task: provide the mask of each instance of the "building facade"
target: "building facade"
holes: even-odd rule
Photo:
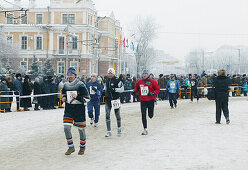
[[[85,75],[88,76],[92,73],[97,73],[100,75],[106,75],[108,67],[115,67],[118,74],[119,65],[122,52],[120,43],[121,29],[119,21],[115,20],[113,12],[108,16],[98,16],[92,0],[50,0],[50,5],[47,7],[38,7],[35,0],[30,0],[27,14],[21,11],[5,13],[0,13],[0,27],[5,37],[4,37],[7,42],[19,49],[19,55],[15,58],[11,58],[9,62],[14,69],[21,68],[27,72],[30,68],[34,56],[38,59],[40,67],[44,67],[45,60],[49,57],[57,75],[65,75],[67,67],[76,67],[79,76]],[[21,3],[21,0],[14,0],[17,5]],[[11,6],[8,10],[12,10]]]

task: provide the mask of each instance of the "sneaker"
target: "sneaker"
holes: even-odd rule
[[[75,148],[73,146],[72,148],[68,148],[68,149],[65,154],[66,155],[71,155],[71,153],[75,152]]]
[[[98,123],[94,123],[94,127],[98,127]]]
[[[174,109],[173,105],[172,107],[171,105],[171,109]]]
[[[215,124],[220,124],[220,122],[215,122]]]
[[[141,135],[148,135],[148,133],[147,129],[144,129],[144,130]]]
[[[90,125],[93,125],[94,121],[92,118],[90,121]]]
[[[226,124],[230,124],[230,120],[228,118],[226,121]]]
[[[122,132],[122,130],[120,126],[117,131],[117,135],[120,136],[121,136]]]
[[[177,108],[177,104],[175,104],[175,108]]]
[[[108,131],[106,135],[105,136],[105,137],[109,137],[112,136],[112,132],[110,131]]]
[[[78,153],[78,155],[83,155],[85,151],[85,147],[81,147]]]

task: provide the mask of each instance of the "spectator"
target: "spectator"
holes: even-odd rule
[[[23,95],[23,88],[22,77],[20,73],[17,73],[16,76],[16,80],[14,82],[14,90],[16,91],[15,94],[16,95]],[[20,109],[19,107],[20,103],[17,103],[17,111],[21,110]],[[19,97],[16,97],[16,101],[19,101]]]
[[[13,80],[12,76],[8,76],[6,80],[7,80],[7,85],[10,91],[14,91],[14,87]],[[11,102],[10,104],[10,108],[6,111],[11,112],[11,106],[13,101],[13,97],[9,97],[9,102]],[[9,95],[13,95],[13,92],[9,92]]]
[[[37,76],[37,78],[35,78],[34,87],[34,95],[38,95],[43,93],[42,92],[40,84],[40,80]],[[33,102],[35,105],[34,111],[35,110],[40,110],[39,107],[41,105],[42,101],[41,102],[42,97],[35,97],[33,101]]]
[[[9,88],[7,86],[7,82],[5,78],[6,77],[2,77],[1,79],[0,86],[0,91],[1,91],[0,95],[7,95],[10,93],[6,92],[2,92],[5,91],[9,91]],[[1,113],[8,112],[9,112],[10,108],[10,103],[0,103],[0,107]],[[0,97],[0,102],[9,102],[9,98],[7,97]]]
[[[24,79],[23,88],[23,96],[26,96],[31,95],[32,91],[32,87],[29,76],[27,74]],[[22,99],[23,103],[22,102],[24,109],[24,111],[29,111],[29,109],[27,108],[32,107],[31,102],[31,97],[27,98],[24,98]]]

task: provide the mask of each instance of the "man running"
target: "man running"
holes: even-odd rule
[[[175,109],[177,106],[177,95],[180,88],[179,82],[176,79],[175,81],[175,77],[174,74],[171,78],[170,82],[169,80],[166,86],[166,88],[169,93],[169,102],[172,110],[173,109],[175,105]],[[173,105],[174,103],[174,106]]]
[[[160,88],[156,80],[149,78],[148,70],[144,70],[142,74],[142,79],[138,81],[135,85],[134,93],[139,93],[139,98],[141,101],[141,107],[142,121],[144,129],[144,130],[142,133],[142,135],[148,135],[147,124],[146,112],[148,108],[148,114],[149,118],[153,118],[154,112],[154,105],[156,97],[156,95],[160,92]]]
[[[122,132],[121,130],[121,126],[120,107],[120,93],[123,93],[124,91],[124,86],[121,80],[115,76],[115,71],[113,68],[109,68],[108,71],[108,78],[106,79],[105,88],[104,86],[105,94],[105,102],[106,119],[107,133],[104,137],[108,137],[112,136],[111,127],[111,123],[110,116],[111,108],[113,107],[117,121],[118,131],[117,130],[117,135],[120,136]]]
[[[97,82],[97,76],[94,72],[91,76],[91,81],[89,81],[86,85],[87,88],[90,94],[90,101],[87,103],[88,115],[91,120],[90,123],[92,126],[94,121],[94,126],[97,127],[98,125],[99,118],[100,112],[100,100],[102,91],[102,87],[100,83]],[[93,113],[93,109],[94,107],[95,115],[95,119]]]
[[[64,130],[68,145],[68,149],[65,155],[69,155],[74,152],[75,152],[74,144],[73,143],[71,129],[72,125],[76,126],[78,129],[80,137],[80,149],[78,153],[79,155],[83,155],[85,151],[86,141],[86,135],[85,131],[86,125],[85,111],[84,98],[89,98],[88,92],[83,82],[76,78],[77,74],[75,69],[72,67],[70,67],[67,73],[69,82],[66,82],[62,90],[62,94],[64,95],[62,99],[62,102],[66,102],[65,107],[63,122],[64,122]]]

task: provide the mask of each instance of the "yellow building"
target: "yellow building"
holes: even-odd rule
[[[18,67],[22,67],[27,71],[31,69],[30,66],[34,55],[38,58],[39,64],[44,68],[44,63],[47,57],[50,58],[55,70],[58,75],[66,74],[66,68],[71,67],[71,66],[77,68],[79,76],[85,75],[89,76],[93,72],[101,75],[105,75],[109,67],[115,67],[117,71],[121,55],[120,37],[121,33],[121,29],[119,21],[115,20],[113,12],[108,16],[99,17],[92,1],[93,0],[50,0],[50,4],[47,8],[37,6],[35,0],[30,0],[27,14],[25,16],[25,12],[15,12],[7,13],[6,17],[4,13],[0,13],[0,25],[2,32],[4,32],[5,38],[11,44],[19,49],[19,55],[17,58],[10,60],[12,67],[17,70]],[[21,5],[21,0],[15,0],[15,4]]]

